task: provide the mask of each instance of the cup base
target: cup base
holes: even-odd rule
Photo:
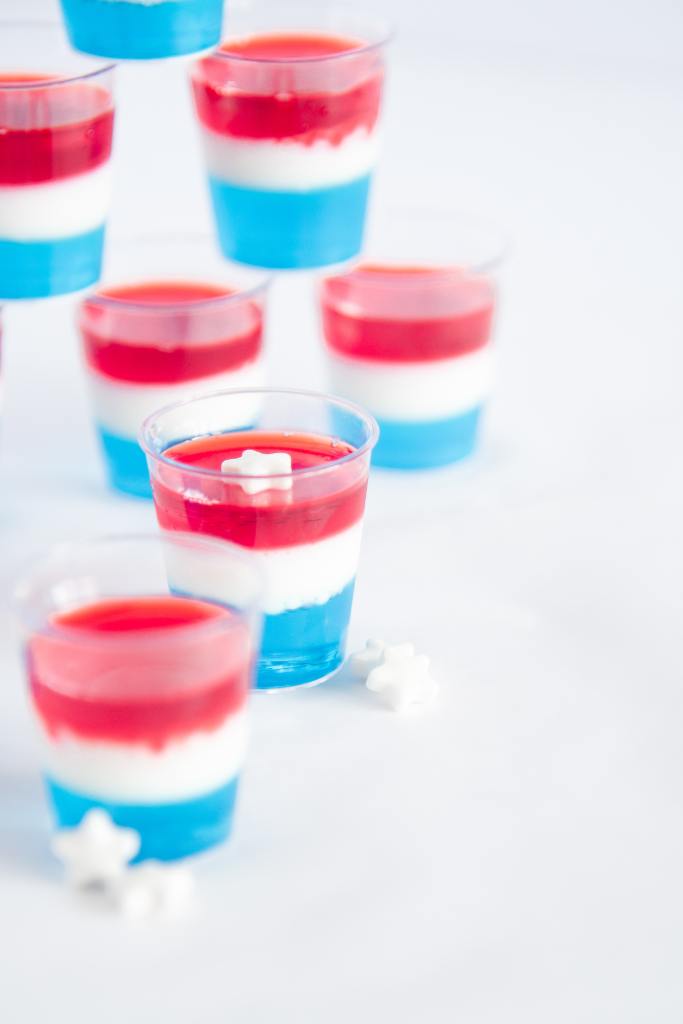
[[[257,670],[255,690],[271,693],[284,690],[316,686],[335,676],[345,661],[344,650],[337,647],[329,655],[316,661],[260,658]]]
[[[76,50],[97,56],[125,60],[148,60],[199,53],[217,45],[220,40],[223,0],[164,0],[152,4],[117,0],[116,4],[109,0],[61,0],[70,41]]]
[[[310,689],[318,686],[337,676],[345,660],[343,656],[336,668],[325,675],[308,682],[298,683],[284,683],[281,685],[271,685],[257,686],[256,691],[260,693],[270,694],[302,689]]]
[[[370,181],[370,175],[354,181],[328,188],[297,192],[288,192],[253,189],[210,178],[210,188],[221,249],[225,257],[242,263],[272,269],[308,269],[342,262],[356,256],[361,248]]]
[[[462,415],[446,419],[418,422],[378,420],[380,431],[379,441],[372,455],[372,467],[407,470],[415,470],[435,468],[453,463],[470,456],[476,448],[482,411],[480,406]]]
[[[180,859],[206,850],[226,840],[230,834],[238,783],[236,778],[220,789],[193,799],[174,803],[146,804],[121,804],[74,792],[47,776],[46,784],[57,826],[66,829],[76,827],[88,811],[94,808],[103,808],[116,824],[139,832],[141,843],[140,850],[133,863],[150,859],[168,861]]]
[[[44,298],[81,290],[95,283],[100,278],[104,235],[104,226],[81,235],[51,240],[20,241],[0,239],[0,299],[23,299]]]
[[[321,604],[308,606],[274,615],[264,615],[261,655],[257,667],[255,687],[259,690],[274,690],[318,683],[334,674],[343,663],[347,630],[353,598],[354,581],[338,594]]]

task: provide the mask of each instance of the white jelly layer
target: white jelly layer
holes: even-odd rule
[[[331,392],[348,398],[370,410],[377,418],[398,421],[420,421],[455,416],[479,406],[490,394],[493,381],[493,352],[491,345],[464,356],[418,363],[404,363],[347,358],[328,351],[328,368]]]
[[[104,225],[109,208],[111,176],[110,166],[108,161],[96,169],[55,181],[36,184],[0,186],[0,238],[15,241],[53,240],[86,233]]]
[[[207,794],[225,785],[238,774],[244,762],[248,740],[248,722],[246,709],[229,716],[221,726],[211,731],[198,731],[178,740],[171,741],[158,752],[142,744],[88,740],[69,732],[62,731],[55,737],[38,725],[44,768],[48,775],[60,784],[77,792],[116,802],[136,804],[174,802]]]
[[[196,378],[175,384],[141,384],[114,380],[95,371],[89,373],[92,400],[95,418],[98,424],[108,432],[125,439],[136,440],[141,424],[146,417],[172,403],[228,388],[246,389],[264,386],[263,360],[259,358],[232,370],[202,378]],[[253,410],[245,409],[244,426],[249,425],[251,415],[257,412],[256,405]]]
[[[336,145],[322,139],[307,146],[296,141],[246,140],[221,135],[204,128],[202,132],[208,171],[211,176],[227,183],[251,188],[300,192],[347,183],[368,175],[377,162],[379,145],[378,132],[358,129]]]
[[[307,606],[322,604],[343,590],[355,578],[360,549],[362,524],[358,522],[345,531],[316,542],[281,548],[256,551],[264,573],[265,581],[262,609],[265,614],[273,615]],[[166,554],[166,564],[170,586],[175,590],[232,605],[240,606],[244,601],[244,581],[230,568],[227,572],[216,559],[188,550],[179,551],[170,548]]]

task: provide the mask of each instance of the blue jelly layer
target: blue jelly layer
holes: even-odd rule
[[[482,411],[482,405],[458,416],[444,419],[416,422],[379,420],[380,433],[379,440],[372,456],[372,462],[374,466],[412,470],[436,467],[457,461],[471,454],[476,446],[478,429]]]
[[[232,185],[213,178],[209,179],[212,199],[221,249],[226,257],[244,263],[274,269],[297,269],[317,267],[342,261],[355,256],[361,249],[370,181],[370,175],[348,183],[328,188],[296,192],[260,190]]]
[[[145,498],[151,498],[152,494],[146,456],[136,441],[109,433],[103,428],[98,426],[98,433],[101,446],[103,450],[109,483],[114,489],[130,495]]]
[[[135,3],[122,0],[61,0],[68,33],[73,46],[78,50],[100,56],[124,59],[152,59],[190,53],[211,47],[218,43],[221,33],[223,0],[168,0],[156,3]]]
[[[355,580],[324,604],[306,606],[279,614],[264,616],[261,653],[257,668],[256,689],[270,689],[296,686],[320,680],[337,670],[343,662]]]
[[[20,242],[0,238],[0,299],[17,299],[42,298],[79,290],[89,286],[98,281],[101,273],[102,253],[104,241],[104,226],[84,234],[59,239]]]
[[[144,804],[120,804],[76,792],[46,776],[46,785],[59,829],[76,827],[87,812],[96,807],[105,809],[117,825],[134,829],[140,834],[141,847],[135,861],[148,859],[174,860],[200,852],[225,840],[231,829],[238,782],[237,777],[219,789],[201,797],[174,803]]]

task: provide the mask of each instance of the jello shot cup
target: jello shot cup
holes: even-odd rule
[[[408,470],[441,466],[471,455],[477,444],[483,412],[493,386],[493,327],[497,296],[496,275],[505,244],[497,230],[467,219],[422,215],[393,218],[378,246],[370,246],[366,256],[321,280],[319,294],[330,388],[333,392],[365,406],[378,420],[381,435],[373,456],[373,465]]]
[[[142,428],[141,443],[147,454],[158,523],[164,531],[194,531],[228,540],[258,553],[264,570],[263,637],[256,678],[257,688],[270,690],[320,682],[335,672],[343,661],[359,553],[370,457],[378,433],[374,420],[353,404],[308,392],[265,390],[258,392],[224,392],[167,408],[149,418]],[[179,592],[210,584],[203,568],[188,561],[174,585]],[[216,601],[230,605],[230,583],[213,572],[210,593]],[[250,427],[243,427],[246,408],[254,412]]]
[[[225,256],[248,264],[281,269],[312,268],[352,258],[361,248],[371,178],[378,154],[378,127],[384,80],[384,49],[388,36],[384,25],[354,15],[337,13],[320,5],[297,9],[257,0],[244,14],[237,12],[229,21],[229,36],[213,54],[197,62],[191,76],[196,112],[200,126],[218,235]]]
[[[74,48],[88,54],[125,60],[144,60],[164,58],[199,52],[215,46],[220,38],[223,10],[223,0],[60,0],[68,36]]]
[[[227,264],[217,256],[213,257],[207,240],[169,237],[127,243],[113,249],[113,269],[107,282],[80,302],[77,314],[96,427],[111,486],[122,493],[152,498],[146,459],[136,439],[143,420],[155,410],[188,397],[229,387],[248,388],[264,385],[263,337],[266,293],[269,279],[261,272]]]
[[[59,547],[18,586],[15,605],[23,628],[30,704],[38,737],[48,795],[57,828],[74,828],[92,808],[104,808],[118,826],[135,829],[141,841],[138,859],[172,860],[197,853],[224,840],[230,833],[239,778],[247,746],[247,704],[258,641],[259,570],[248,554],[224,542],[178,532],[171,535],[123,536]],[[179,595],[170,590],[169,579],[186,561],[221,571],[232,584],[230,606],[217,604],[198,586]]]
[[[110,195],[110,160],[114,114],[111,67],[80,56],[67,49],[58,30],[49,26],[0,23],[0,299],[40,298],[75,291],[93,284],[100,276],[105,227]]]

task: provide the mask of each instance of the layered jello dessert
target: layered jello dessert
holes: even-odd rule
[[[93,806],[105,808],[117,824],[135,829],[141,836],[140,858],[173,859],[195,853],[226,838],[230,831],[239,775],[245,755],[247,738],[247,702],[256,643],[252,617],[244,607],[225,607],[199,597],[171,595],[164,576],[175,560],[188,554],[222,564],[224,572],[240,576],[243,600],[249,583],[243,562],[223,544],[179,537],[167,541],[120,538],[60,553],[27,587],[19,600],[27,628],[26,657],[31,708],[35,719],[48,793],[58,827],[74,827]],[[154,574],[145,572],[152,565],[148,551],[154,551]],[[128,575],[128,593],[117,592]],[[148,578],[149,591],[135,590]],[[112,560],[120,560],[116,579]]]
[[[476,446],[483,410],[492,388],[493,374],[492,332],[496,297],[496,283],[492,265],[450,259],[442,253],[429,259],[428,250],[417,251],[414,261],[402,259],[397,246],[394,257],[375,262],[368,258],[320,281],[320,300],[330,386],[333,392],[363,405],[379,420],[380,438],[372,458],[376,465],[404,469],[427,468],[453,462],[470,454]],[[442,248],[458,252],[458,237],[449,237],[448,220],[444,220]],[[433,238],[438,242],[437,223]]]
[[[223,12],[223,0],[60,0],[67,30],[72,45],[78,50],[95,55],[125,60],[165,58],[204,50],[216,45],[220,37]]]
[[[370,453],[377,436],[374,421],[352,405],[305,392],[261,392],[259,412],[249,430],[230,428],[239,417],[239,404],[251,395],[225,393],[190,402],[150,418],[143,429],[142,442],[148,456],[158,522],[164,531],[188,530],[223,538],[258,553],[265,574],[262,647],[256,675],[258,688],[271,689],[318,682],[335,672],[343,660],[360,546]],[[216,600],[230,607],[232,582],[213,572],[209,582],[204,568],[189,561],[176,568],[172,581],[175,592],[192,592],[200,583]]]
[[[241,287],[221,283],[165,278],[99,289],[81,303],[78,316],[97,429],[111,485],[122,492],[150,498],[151,494],[146,460],[136,438],[143,420],[153,411],[193,395],[228,387],[249,388],[263,385],[263,327],[266,279],[262,277]]]
[[[8,37],[0,40],[0,298],[39,298],[88,287],[99,278],[110,189],[110,160],[114,114],[111,70],[90,63],[88,71],[80,64],[70,75],[71,63],[65,59],[65,73],[48,70],[53,62],[17,70],[17,59],[10,49],[13,32],[8,29]]]
[[[378,153],[378,124],[384,79],[383,33],[375,27],[362,26],[358,18],[338,24],[324,17],[325,9],[313,8],[294,19],[273,11],[271,18],[231,21],[231,35],[212,55],[197,62],[192,74],[194,100],[201,131],[218,234],[224,255],[242,262],[272,268],[303,268],[331,264],[354,256],[361,247],[370,182]]]

